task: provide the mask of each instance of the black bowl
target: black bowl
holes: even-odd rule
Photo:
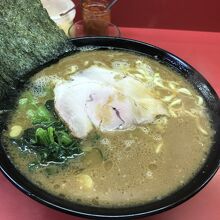
[[[154,46],[144,43],[128,39],[105,37],[87,37],[85,38],[72,39],[72,43],[74,46],[73,53],[77,52],[83,47],[99,50],[106,50],[110,49],[117,50],[123,50],[130,51],[149,56],[158,61],[173,68],[181,75],[189,81],[205,100],[213,123],[213,127],[216,132],[211,150],[204,165],[192,180],[182,188],[159,201],[152,202],[144,205],[126,208],[98,208],[80,205],[54,196],[44,191],[32,183],[19,172],[10,161],[5,151],[2,142],[0,146],[0,167],[2,171],[12,183],[30,197],[48,206],[73,215],[82,216],[92,218],[130,218],[153,215],[174,207],[188,199],[204,187],[214,175],[218,169],[220,162],[220,108],[218,96],[214,90],[206,80],[192,67],[181,59],[170,53]],[[6,109],[13,107],[13,99],[6,99],[1,102],[1,105]],[[0,132],[2,132],[7,123],[7,112],[1,114],[2,118],[0,126]],[[65,54],[65,55],[48,63],[29,74],[29,76],[34,74],[38,71],[56,62],[61,58],[70,54]]]

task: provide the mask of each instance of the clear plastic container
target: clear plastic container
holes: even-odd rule
[[[44,8],[46,9],[51,19],[62,29],[63,29],[66,34],[67,35],[68,35],[68,31],[70,27],[73,23],[73,21],[75,17],[76,11],[75,9],[70,11],[70,12],[65,15],[61,16],[60,14],[64,13],[75,6],[75,4],[70,0],[41,0],[42,3]]]
[[[82,15],[84,23],[84,31],[89,35],[95,35],[99,36],[103,35],[107,35],[108,25],[111,21],[111,11],[108,9],[105,8],[108,6],[109,2],[108,0],[82,0]]]

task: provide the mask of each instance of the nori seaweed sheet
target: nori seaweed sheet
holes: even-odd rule
[[[72,50],[72,45],[63,31],[57,27],[57,26],[50,18],[47,12],[41,4],[40,0],[2,0],[0,3],[0,99],[9,87],[14,87],[27,73],[67,52]]]

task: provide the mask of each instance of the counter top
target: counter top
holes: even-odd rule
[[[162,48],[178,56],[190,64],[202,74],[210,83],[214,88],[220,97],[220,33],[208,32],[201,32],[153,29],[129,28],[121,28],[122,37],[131,38],[149,43]],[[81,218],[71,216],[57,211],[40,204],[25,195],[17,189],[0,173],[0,220],[15,220],[19,219],[26,220],[61,220],[76,220]],[[218,220],[220,215],[220,210],[219,206],[220,202],[220,170],[218,172],[208,185],[191,199],[179,206],[163,213],[145,219],[148,220],[183,220],[187,219],[200,220]]]

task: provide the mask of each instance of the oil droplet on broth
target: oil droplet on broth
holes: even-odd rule
[[[108,171],[112,169],[113,165],[112,161],[108,161],[104,162],[104,167],[106,171]]]
[[[101,140],[101,144],[106,145],[111,145],[111,143],[109,139],[108,138],[104,138]]]
[[[94,198],[96,199],[92,199],[92,205],[93,203],[96,207],[97,206],[99,205],[99,201],[98,198]]]
[[[125,140],[124,142],[125,148],[128,148],[132,146],[135,142],[134,140]]]
[[[150,163],[148,167],[149,167],[150,171],[151,169],[152,171],[157,169],[158,167],[156,163]]]
[[[100,150],[94,148],[94,149],[91,150],[93,151],[88,152],[84,160],[84,163],[88,166],[95,166],[102,163],[103,160]]]
[[[60,187],[60,185],[56,184],[54,185],[54,189],[59,189]]]

